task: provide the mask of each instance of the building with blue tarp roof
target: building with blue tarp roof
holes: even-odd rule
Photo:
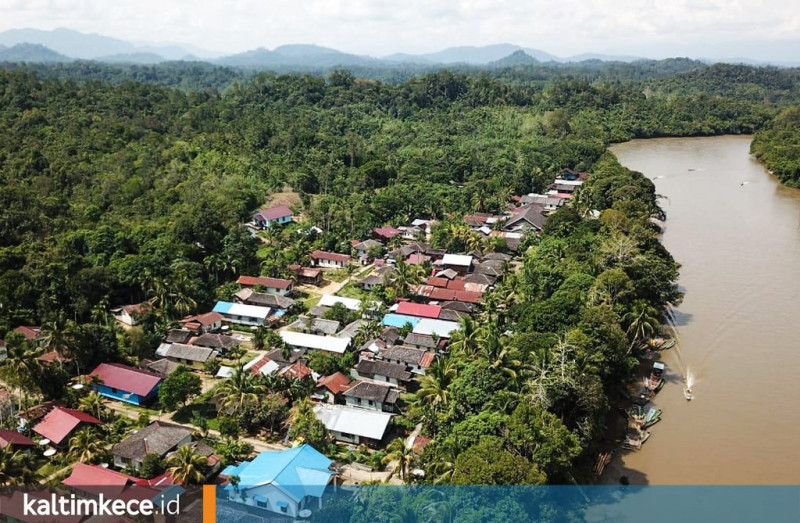
[[[383,321],[383,325],[389,327],[401,328],[410,323],[413,329],[417,324],[420,320],[420,318],[406,315],[390,313],[384,316]]]
[[[237,485],[228,484],[225,489],[229,500],[291,517],[298,517],[298,513],[303,509],[310,508],[314,498],[318,499],[318,507],[322,508],[322,498],[327,487],[336,476],[336,472],[329,469],[332,461],[309,445],[305,444],[285,451],[264,451],[251,461],[247,461],[235,466],[231,465],[224,469],[221,474],[227,476],[237,476],[239,480]]]

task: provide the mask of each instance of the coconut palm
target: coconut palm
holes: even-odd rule
[[[398,461],[398,466],[399,476],[401,480],[405,480],[409,468],[414,458],[414,455],[412,451],[406,444],[403,438],[396,438],[386,448],[387,453],[382,459],[382,463],[386,464],[393,461]]]
[[[167,459],[167,463],[168,467],[167,471],[174,482],[184,485],[196,485],[202,483],[206,477],[205,472],[208,462],[206,457],[200,454],[190,445],[183,445]]]
[[[100,419],[105,408],[102,397],[95,391],[93,391],[79,401],[79,410],[92,414],[96,418]]]
[[[648,339],[655,334],[660,326],[659,312],[645,301],[641,300],[637,300],[633,304],[630,312],[626,313],[623,317],[623,322],[628,325],[627,332],[631,339],[631,344],[629,348],[629,352],[635,347],[638,342]]]
[[[94,457],[104,452],[104,442],[93,429],[86,427],[78,431],[69,441],[68,455],[69,459],[84,462],[91,460]]]
[[[479,331],[473,319],[469,316],[465,316],[460,319],[460,329],[452,334],[450,346],[452,352],[456,352],[467,356],[476,354],[478,347],[479,335]]]
[[[398,259],[394,270],[389,274],[388,279],[389,287],[395,291],[396,296],[404,297],[408,296],[409,292],[411,286],[421,283],[423,276],[423,269],[419,266],[406,264],[402,259]]]
[[[480,353],[488,362],[491,368],[499,371],[506,375],[513,380],[516,380],[517,376],[516,370],[522,365],[521,361],[515,357],[514,351],[507,346],[506,340],[500,331],[496,323],[488,323],[479,332]]]
[[[215,396],[219,410],[229,415],[234,416],[242,412],[247,406],[257,404],[261,396],[267,393],[267,389],[258,377],[254,376],[249,370],[244,370],[243,363],[240,362],[238,367],[232,376],[220,385]]]
[[[419,388],[415,394],[416,401],[421,405],[430,405],[434,407],[447,404],[450,398],[449,391],[449,386],[456,377],[456,369],[450,362],[449,358],[438,358],[430,367],[423,376],[419,377]]]
[[[10,444],[4,448],[0,448],[0,486],[14,486],[31,485],[37,483],[38,478],[32,463],[32,457],[29,453],[19,450],[14,449]]]
[[[37,357],[41,355],[42,350],[33,346],[25,340],[14,339],[14,337],[22,338],[18,335],[11,335],[7,347],[8,355],[4,363],[0,368],[0,376],[7,384],[16,389],[21,406],[23,397],[38,391],[37,379],[41,371],[41,362]]]

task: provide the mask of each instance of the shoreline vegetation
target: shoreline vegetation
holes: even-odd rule
[[[213,69],[214,83],[205,86],[207,70],[165,69],[171,83],[197,87],[184,90],[126,79],[108,83],[121,69],[94,65],[84,77],[80,66],[0,69],[0,326],[10,352],[0,376],[24,397],[78,404],[80,394],[68,385],[74,376],[104,362],[136,363],[151,357],[167,329],[182,316],[211,309],[216,300],[230,297],[238,273],[282,277],[288,264],[308,265],[310,251],[350,252],[353,239],[367,238],[375,227],[405,224],[416,218],[437,219],[430,243],[454,253],[473,249],[458,220],[467,214],[504,212],[511,197],[543,192],[564,167],[591,173],[569,203],[550,216],[539,235],[529,234],[519,247],[521,268],[502,277],[473,322],[469,317],[408,400],[408,412],[396,422],[420,429],[432,442],[413,458],[394,451],[424,473],[423,483],[482,484],[544,484],[591,483],[620,387],[635,377],[637,347],[657,333],[667,310],[682,300],[677,284],[679,265],[661,243],[652,219],[665,220],[652,180],[621,165],[607,147],[610,143],[641,137],[753,133],[765,127],[782,106],[800,99],[800,85],[781,83],[796,72],[738,66],[703,67],[674,73],[649,65],[627,67],[615,77],[614,64],[595,76],[578,70],[573,78],[545,69],[513,68],[491,75],[438,72],[392,84],[362,79],[342,69],[325,76],[260,74],[214,89],[225,70]],[[271,194],[289,190],[299,193],[301,223],[258,243],[241,225]],[[289,395],[269,394],[270,411],[247,412],[229,434],[279,427],[289,418]],[[109,308],[147,300],[160,306],[141,327],[120,333],[108,315]],[[39,349],[9,331],[20,325],[42,325],[48,348],[68,356],[66,364],[34,365]],[[322,234],[296,234],[314,225]]]

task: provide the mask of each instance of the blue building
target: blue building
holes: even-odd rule
[[[329,469],[332,461],[312,447],[306,444],[284,451],[264,451],[251,461],[246,461],[236,466],[230,465],[220,473],[226,477],[237,476],[239,480],[237,485],[229,484],[224,488],[229,500],[290,517],[297,517],[300,511],[322,506],[322,497],[328,485],[335,482],[336,472]],[[312,503],[315,497],[318,503]]]
[[[156,399],[162,379],[159,375],[124,365],[111,363],[103,363],[93,370],[90,376],[97,378],[97,384],[93,385],[93,389],[103,396],[116,400],[136,405],[145,405]]]

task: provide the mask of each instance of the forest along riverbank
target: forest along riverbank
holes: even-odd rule
[[[680,282],[686,298],[674,312],[677,344],[673,349],[661,353],[667,384],[652,402],[655,408],[664,409],[663,420],[652,432],[649,442],[638,452],[620,452],[602,477],[605,483],[617,483],[622,475],[634,483],[665,484],[796,484],[800,479],[800,454],[794,452],[796,435],[800,422],[800,406],[796,401],[796,369],[800,367],[796,320],[800,312],[800,191],[783,186],[749,155],[750,136],[725,136],[706,138],[637,140],[612,147],[622,164],[653,179],[667,215],[663,244],[682,265]],[[682,385],[688,371],[695,375],[694,401],[686,402]]]

